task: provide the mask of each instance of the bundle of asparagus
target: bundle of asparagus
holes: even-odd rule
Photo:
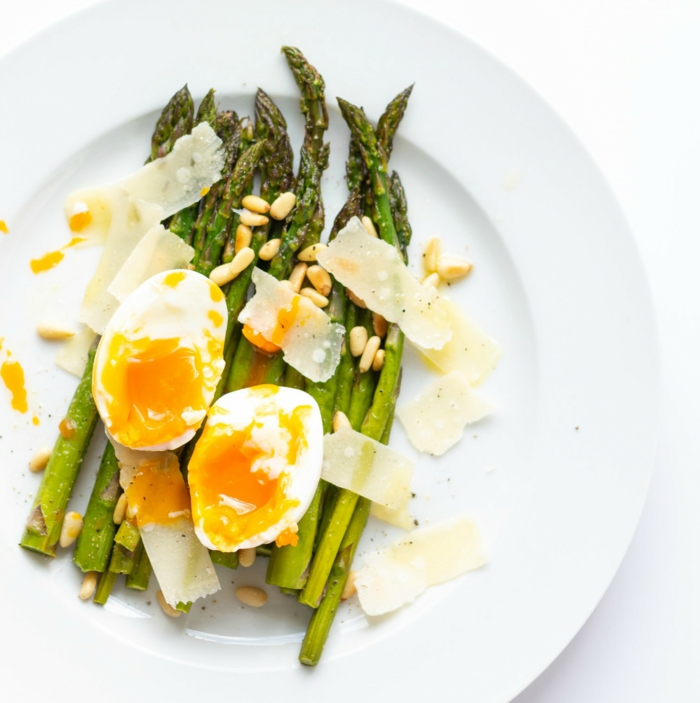
[[[149,161],[169,154],[176,140],[202,122],[208,122],[223,142],[225,161],[221,179],[198,202],[171,217],[168,228],[194,248],[193,269],[219,282],[225,292],[229,318],[224,349],[227,372],[220,381],[214,400],[225,393],[265,382],[305,389],[319,404],[325,433],[346,422],[369,438],[388,444],[400,384],[403,334],[396,324],[387,325],[318,265],[310,267],[326,221],[320,182],[329,160],[329,145],[323,141],[328,125],[324,80],[298,49],[284,46],[282,50],[300,90],[305,131],[297,175],[293,174],[293,155],[284,117],[270,97],[259,88],[255,103],[255,124],[228,111],[217,112],[213,89],[206,95],[195,115],[193,100],[186,86],[173,96],[156,123]],[[319,660],[337,609],[370,508],[371,501],[321,480],[306,515],[299,521],[296,546],[265,545],[257,551],[269,557],[267,581],[314,609],[300,655],[300,662],[314,666]],[[238,317],[245,303],[254,267],[268,262],[268,273],[279,280],[287,279],[297,293],[308,275],[332,321],[345,326],[346,339],[336,371],[326,382],[311,382],[285,363],[281,352],[264,352],[244,335]],[[388,159],[412,89],[408,88],[391,101],[374,129],[361,109],[339,98],[340,110],[352,133],[346,173],[349,197],[333,223],[329,239],[333,238],[356,215],[405,256],[411,235],[405,195],[398,174],[388,174]],[[136,525],[125,515],[126,501],[119,484],[119,466],[113,446],[107,442],[74,553],[74,562],[86,575],[84,593],[90,596],[100,574],[94,601],[104,604],[119,574],[126,574],[128,588],[147,589],[151,568]],[[26,525],[21,546],[54,557],[67,504],[98,417],[91,391],[94,348],[61,428],[69,428],[59,436]],[[383,340],[383,352],[372,365],[350,353],[350,332],[358,327]],[[242,208],[251,194],[256,170],[261,174],[260,201],[268,207],[284,199],[288,206],[269,218]],[[238,554],[212,553],[213,562],[232,568],[238,567]],[[201,430],[179,453],[184,475]],[[182,602],[177,608],[186,612],[191,604]]]

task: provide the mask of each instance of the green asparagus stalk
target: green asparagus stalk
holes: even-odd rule
[[[96,604],[104,605],[107,601],[118,576],[119,575],[115,572],[107,570],[100,574],[100,579],[93,599]]]
[[[62,431],[57,440],[46,468],[19,545],[25,548],[54,558],[66,508],[97,420],[97,411],[92,396],[92,371],[96,349],[96,344],[89,351],[86,368],[74,395],[65,418],[61,424]]]
[[[212,550],[209,551],[213,563],[232,569],[237,569],[239,564],[239,556],[237,552],[226,553]]]
[[[131,551],[127,549],[118,543],[114,543],[109,567],[109,571],[120,574],[130,575],[134,570],[136,562],[138,545],[135,550]]]
[[[151,153],[146,163],[162,157],[168,154],[176,140],[191,131],[194,118],[194,102],[186,84],[180,91],[173,95],[158,119],[151,141]]]
[[[352,517],[344,536],[330,572],[324,596],[319,606],[313,613],[304,638],[299,658],[301,663],[308,666],[315,666],[319,661],[339,605],[352,565],[357,548],[368,519],[372,501],[365,498],[359,498]],[[384,444],[388,444],[400,385],[400,378],[394,389],[392,406],[380,441]]]
[[[137,548],[135,558],[135,564],[133,570],[126,578],[126,584],[127,588],[135,590],[143,591],[147,590],[152,570],[150,560],[142,541]]]
[[[113,541],[117,528],[113,521],[113,516],[116,504],[122,491],[119,482],[119,467],[112,444],[107,442],[89,502],[84,517],[83,528],[77,540],[73,561],[83,572],[92,571],[104,572],[108,565]]]
[[[120,545],[128,551],[135,551],[141,541],[140,534],[138,527],[127,519],[124,519],[119,528],[114,539],[115,543]]]

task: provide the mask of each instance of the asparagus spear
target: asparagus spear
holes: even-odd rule
[[[147,553],[142,541],[137,548],[135,558],[135,564],[131,573],[127,575],[126,582],[126,588],[143,591],[148,588],[152,567]]]
[[[146,163],[162,157],[169,153],[175,141],[180,137],[190,132],[193,126],[194,114],[194,102],[186,84],[182,89],[173,95],[158,119],[151,141],[151,153]]]
[[[83,572],[92,571],[104,572],[108,565],[113,541],[117,528],[113,521],[114,509],[122,491],[119,482],[119,468],[112,443],[107,442],[89,502],[85,513],[83,528],[77,540],[73,561]]]
[[[20,543],[22,547],[53,557],[56,552],[56,544],[59,538],[65,510],[97,420],[97,411],[92,396],[91,384],[96,345],[89,350],[86,368],[68,409],[66,416],[60,426],[62,430],[54,446],[51,457],[45,470]]]

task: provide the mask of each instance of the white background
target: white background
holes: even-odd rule
[[[502,60],[529,83],[559,112],[588,148],[610,182],[635,233],[652,286],[662,344],[665,391],[661,439],[651,490],[636,536],[616,578],[592,617],[562,655],[517,699],[517,703],[695,702],[700,700],[700,384],[700,72],[700,0],[400,0],[456,28]],[[74,10],[94,4],[96,0],[0,0],[0,55]]]

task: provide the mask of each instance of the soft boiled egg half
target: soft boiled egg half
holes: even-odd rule
[[[201,274],[187,270],[172,270],[154,276],[142,284],[124,300],[109,322],[97,350],[93,372],[93,395],[100,415],[110,435],[119,443],[129,448],[151,451],[176,449],[191,439],[205,418],[224,368],[223,351],[226,330],[227,310],[225,297],[221,289]]]
[[[323,457],[323,429],[320,411],[315,400],[304,391],[272,385],[262,385],[233,392],[223,396],[211,407],[206,425],[189,462],[188,478],[195,531],[201,542],[210,549],[231,552],[276,541],[279,546],[297,543],[297,524],[310,505],[320,479]]]

